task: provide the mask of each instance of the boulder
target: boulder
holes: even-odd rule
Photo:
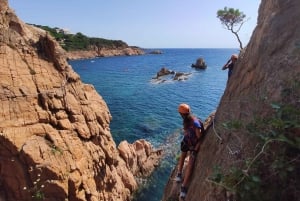
[[[187,80],[189,75],[191,75],[191,73],[177,72],[176,72],[174,77],[173,80],[181,81],[186,80]]]
[[[163,83],[169,80],[170,81],[180,81],[187,80],[189,75],[191,75],[191,73],[177,72],[168,69],[164,67],[163,68],[162,67],[158,73],[157,71],[156,77],[152,78],[153,79],[155,83]]]
[[[207,66],[203,58],[199,58],[196,60],[196,64],[192,64],[191,67],[198,69],[206,69],[207,67]]]
[[[161,70],[157,72],[156,78],[158,78],[162,76],[173,74],[175,74],[175,72],[164,67],[163,67],[160,69]]]
[[[158,166],[160,159],[162,155],[162,150],[154,150],[154,149],[150,143],[145,140],[141,139],[136,141],[132,144],[130,144],[126,141],[123,141],[119,144],[118,149],[121,157],[125,162],[128,169],[130,169],[134,176],[139,177],[145,177],[149,176],[154,169],[154,168]]]
[[[160,50],[152,50],[154,51],[150,51],[149,54],[162,54],[162,51]]]

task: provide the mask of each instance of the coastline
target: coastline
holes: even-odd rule
[[[145,54],[144,50],[138,47],[126,47],[124,48],[96,48],[93,50],[82,50],[70,51],[66,52],[66,55],[68,60],[73,60],[86,59],[100,57],[122,56],[126,56],[141,55]]]

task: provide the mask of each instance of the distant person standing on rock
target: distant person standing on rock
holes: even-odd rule
[[[183,131],[184,137],[181,143],[181,154],[179,164],[177,177],[175,179],[176,182],[182,182],[180,194],[180,198],[183,199],[185,198],[187,191],[187,185],[189,181],[189,179],[192,173],[195,159],[197,153],[200,147],[200,140],[203,134],[204,134],[204,130],[203,123],[197,118],[192,115],[191,116],[190,106],[184,103],[183,103],[178,106],[178,111],[181,116],[183,120]],[[182,174],[185,159],[189,151],[190,154],[188,163],[186,167],[183,182],[182,179]]]
[[[222,70],[224,70],[228,68],[228,81],[229,79],[232,74],[233,69],[236,62],[238,58],[238,55],[234,54],[233,54],[229,60],[227,62],[222,68]]]

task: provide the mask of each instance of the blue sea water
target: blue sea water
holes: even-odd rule
[[[150,178],[135,196],[134,200],[143,201],[157,201],[161,200],[164,188],[167,182],[173,168],[176,163],[176,154],[179,153],[180,131],[182,120],[180,116],[177,112],[178,105],[183,102],[189,104],[194,114],[204,120],[217,107],[226,85],[227,79],[227,71],[220,70],[224,64],[233,53],[237,53],[238,49],[159,49],[164,53],[160,54],[148,54],[136,56],[125,56],[98,58],[82,60],[69,61],[73,68],[80,76],[83,82],[93,84],[98,92],[105,100],[109,108],[113,118],[110,126],[113,137],[117,145],[124,139],[131,143],[138,139],[142,138],[151,142],[155,147],[164,149],[166,153],[160,165],[155,171]],[[179,72],[192,73],[186,81],[173,81],[170,79],[165,82],[158,84],[152,79],[162,67]],[[198,70],[191,68],[191,64],[196,62],[199,57],[203,57],[208,67],[204,70]]]

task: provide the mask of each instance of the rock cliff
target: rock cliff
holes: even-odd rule
[[[93,47],[94,50],[84,51],[71,51],[67,52],[67,59],[72,60],[83,59],[99,57],[121,56],[124,56],[141,55],[146,53],[141,49],[137,47],[133,47],[117,48],[113,49],[105,48],[101,48]]]
[[[111,135],[109,126],[111,119],[111,115],[105,102],[92,86],[82,83],[79,77],[68,64],[66,58],[66,52],[44,31],[24,23],[17,18],[13,11],[9,8],[7,0],[0,0],[0,88],[0,201],[45,200],[80,200],[84,201],[113,200],[130,200],[130,196],[138,188],[137,177],[148,176],[158,163],[161,152],[155,151],[147,141],[140,140],[131,145],[124,141],[118,149]],[[134,167],[134,171],[130,170]]]
[[[189,185],[186,200],[193,201],[205,200],[209,201],[232,200],[299,200],[300,194],[298,189],[300,177],[299,171],[300,163],[299,159],[300,155],[300,131],[299,126],[300,104],[300,21],[295,19],[300,19],[300,0],[262,0],[259,10],[258,22],[248,45],[244,52],[240,56],[218,107],[213,125],[208,131],[196,159],[193,175]],[[174,170],[166,187],[163,200],[178,200],[179,186],[172,180],[177,170]]]

